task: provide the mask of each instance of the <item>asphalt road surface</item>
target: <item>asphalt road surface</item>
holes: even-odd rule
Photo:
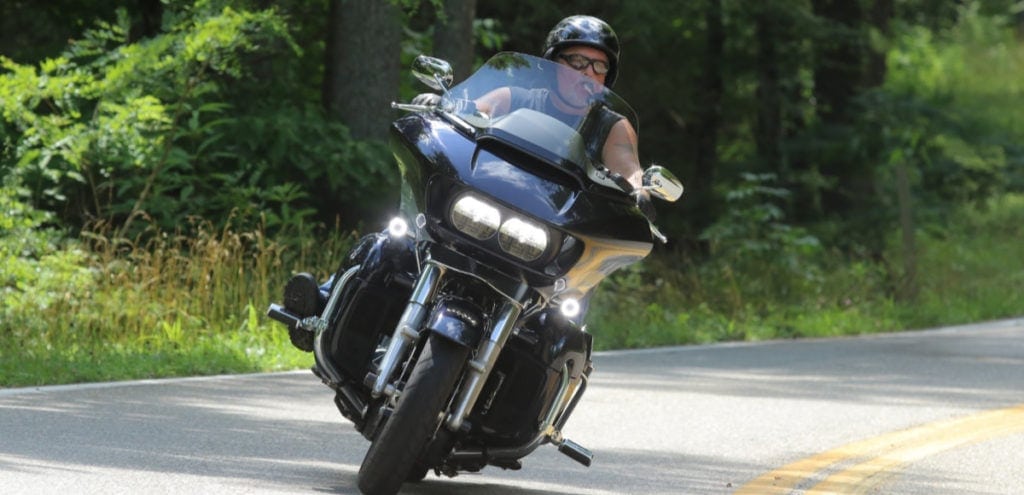
[[[1024,318],[941,330],[855,338],[704,346],[597,354],[592,384],[566,429],[566,436],[596,452],[594,465],[588,470],[546,445],[525,459],[521,472],[487,468],[480,474],[427,480],[403,487],[408,494],[495,494],[499,495],[793,493],[1024,494]],[[331,391],[305,372],[0,390],[0,494],[355,493],[356,473],[368,443],[334,409]]]

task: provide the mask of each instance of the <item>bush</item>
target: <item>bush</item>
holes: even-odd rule
[[[357,203],[379,204],[381,185],[395,183],[394,168],[381,146],[354,142],[343,125],[329,120],[321,110],[286,89],[295,86],[301,50],[292,40],[286,19],[273,9],[249,12],[217,7],[214,1],[200,1],[193,5],[169,5],[163,33],[148,39],[129,41],[129,18],[122,9],[116,22],[99,24],[70,46],[61,57],[42,61],[37,67],[22,65],[0,56],[0,144],[0,176],[14,175],[24,185],[32,206],[56,213],[61,221],[76,228],[97,220],[115,226],[120,235],[135,236],[153,222],[163,231],[172,231],[197,215],[222,225],[227,219],[248,229],[264,227],[273,231],[329,221]]]

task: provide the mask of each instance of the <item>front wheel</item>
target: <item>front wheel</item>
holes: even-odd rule
[[[469,349],[437,336],[430,336],[399,398],[397,406],[370,447],[359,470],[358,482],[360,490],[366,495],[389,495],[397,492],[412,470],[420,453],[433,436],[443,419],[442,413],[449,400],[469,355]]]

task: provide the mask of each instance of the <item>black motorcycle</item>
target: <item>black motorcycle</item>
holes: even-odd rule
[[[653,165],[643,172],[643,195],[601,164],[592,142],[603,139],[609,119],[627,118],[638,130],[635,112],[614,93],[551,61],[517,53],[501,53],[460,84],[451,88],[452,70],[443,60],[420,56],[413,65],[414,76],[444,94],[436,105],[393,104],[411,113],[392,123],[391,145],[402,175],[400,213],[382,233],[365,236],[348,254],[328,286],[320,289],[310,275],[299,274],[286,285],[283,305],[271,304],[267,315],[287,325],[294,345],[315,354],[314,373],[334,391],[337,408],[371,444],[359,471],[359,488],[366,494],[396,493],[405,481],[419,481],[430,471],[449,476],[490,466],[521,469],[521,459],[546,442],[588,467],[594,455],[560,433],[586,388],[592,368],[592,338],[581,323],[589,293],[609,274],[647,256],[660,234],[637,202],[648,195],[673,202],[682,194],[682,185],[667,170]],[[586,107],[577,115],[514,107],[499,117],[482,111],[475,102],[498,88],[550,88],[558,77],[578,78],[578,87],[586,91]]]

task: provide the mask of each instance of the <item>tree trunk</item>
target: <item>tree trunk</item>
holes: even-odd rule
[[[825,123],[847,123],[850,116],[850,104],[858,89],[862,73],[863,35],[860,30],[863,23],[860,2],[851,0],[812,0],[814,14],[820,18],[825,27],[817,42],[820,48],[814,74],[815,96],[818,107],[818,114]]]
[[[901,232],[902,255],[903,261],[903,279],[899,291],[900,299],[907,301],[913,301],[918,296],[917,269],[916,230],[914,220],[912,196],[907,164],[905,160],[896,165],[897,194]]]
[[[1019,39],[1024,38],[1024,10],[1021,10],[1014,15],[1016,22],[1016,32]]]
[[[434,28],[434,55],[451,63],[457,80],[465,79],[473,70],[475,37],[473,30],[473,23],[476,12],[476,0],[444,0],[444,18],[437,21]]]
[[[388,126],[393,117],[389,104],[398,96],[402,26],[397,7],[387,0],[330,0],[322,100],[326,109],[347,125],[354,139],[385,140],[388,134]]]
[[[694,207],[705,211],[698,217],[710,220],[714,216],[708,213],[714,209],[713,200],[713,188],[718,162],[717,149],[721,115],[721,103],[724,89],[721,66],[725,43],[721,0],[707,0],[705,19],[707,27],[706,38],[706,47],[703,62],[703,72],[700,83],[700,105],[695,128],[696,153],[693,181]]]
[[[873,47],[868,52],[865,86],[869,88],[879,87],[884,83],[887,71],[886,62],[886,49]],[[893,0],[874,0],[869,15],[870,24],[874,27],[883,38],[888,38],[890,34],[890,21],[894,14],[894,7]]]
[[[850,127],[856,118],[855,99],[865,80],[864,60],[865,34],[863,13],[860,1],[844,0],[812,0],[813,11],[822,27],[814,38],[817,49],[813,78],[816,113],[819,119],[822,142],[827,143],[822,150],[826,153],[819,158],[821,175],[834,185],[823,191],[820,197],[823,210],[839,216],[870,208],[874,187],[871,166],[854,157],[855,150],[847,147],[850,140],[835,138],[853,135],[856,131]]]
[[[162,27],[163,3],[159,0],[138,0],[137,4],[139,9],[139,20],[136,24],[132,26],[131,39],[136,40],[153,37],[161,32]]]
[[[777,30],[779,19],[772,15],[770,4],[762,4],[756,8],[754,20],[758,54],[756,69],[758,77],[758,85],[756,90],[757,104],[757,123],[755,131],[755,139],[760,165],[764,170],[780,172],[781,164],[782,118],[782,102],[779,70],[780,64],[776,47],[780,41]]]

